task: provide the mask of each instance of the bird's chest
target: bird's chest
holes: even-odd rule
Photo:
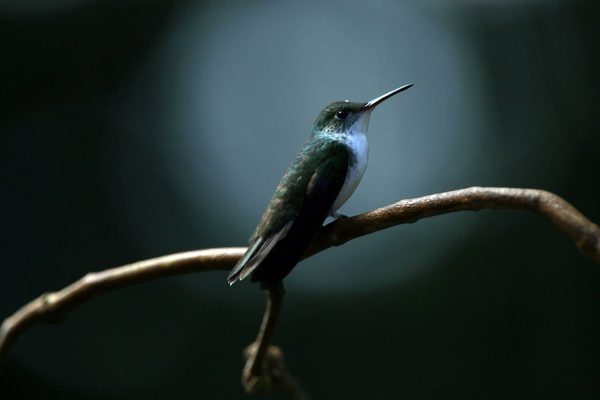
[[[348,169],[344,183],[333,205],[333,210],[336,210],[343,205],[352,194],[358,185],[366,169],[368,162],[368,142],[365,134],[357,134],[349,137],[344,140],[344,144],[348,147],[350,154],[348,165]]]

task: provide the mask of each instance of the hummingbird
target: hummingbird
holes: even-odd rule
[[[358,185],[366,169],[368,160],[368,144],[366,135],[371,113],[374,108],[389,98],[409,88],[413,85],[408,83],[367,102],[336,101],[329,104],[318,114],[308,143],[304,146],[279,183],[259,223],[249,241],[248,249],[229,274],[228,281],[230,285],[249,276],[253,282],[260,282],[263,287],[278,284],[287,276],[298,262],[319,231],[328,216],[338,219],[346,217],[337,211],[350,197]]]

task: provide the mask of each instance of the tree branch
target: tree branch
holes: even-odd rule
[[[308,400],[308,396],[303,390],[296,379],[288,373],[283,360],[283,353],[279,348],[270,344],[278,318],[280,314],[285,290],[282,282],[277,283],[266,287],[267,301],[265,313],[255,342],[248,346],[244,352],[246,362],[242,374],[242,384],[247,393],[253,394],[264,393],[269,393],[275,390],[287,392],[293,400]]]
[[[600,263],[600,228],[589,220],[570,204],[559,196],[543,190],[533,189],[486,187],[472,187],[463,189],[430,195],[413,199],[408,199],[349,218],[338,220],[324,227],[304,256],[308,257],[332,246],[339,246],[353,239],[373,233],[396,225],[416,222],[421,219],[459,211],[478,211],[484,209],[501,209],[524,210],[536,213],[546,217],[573,240],[582,253]]]
[[[415,222],[423,218],[464,210],[501,209],[527,210],[545,216],[572,239],[580,250],[595,261],[600,263],[600,228],[589,220],[563,199],[546,191],[531,189],[473,187],[464,189],[405,200],[353,217],[334,221],[323,228],[304,256],[306,258],[330,247],[342,245],[350,240],[400,224]],[[209,249],[169,255],[89,274],[58,292],[44,294],[24,306],[5,320],[0,328],[0,361],[6,360],[10,349],[18,337],[30,328],[42,322],[56,322],[65,318],[67,314],[93,298],[116,289],[169,276],[195,272],[231,269],[246,250],[242,247]]]
[[[0,366],[5,361],[12,346],[21,334],[32,327],[42,322],[51,323],[59,322],[66,318],[67,314],[94,298],[117,289],[165,277],[195,272],[230,269],[245,252],[246,247],[233,247],[192,251],[154,258],[98,272],[89,273],[77,281],[57,292],[45,293],[25,305],[12,315],[4,320],[0,328]]]
[[[267,301],[265,313],[255,342],[246,349],[247,359],[242,375],[242,383],[248,393],[269,392],[273,383],[269,381],[270,376],[266,370],[265,357],[280,313],[285,290],[281,281],[278,284],[267,286]]]

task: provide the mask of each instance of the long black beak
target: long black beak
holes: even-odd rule
[[[368,102],[363,106],[363,110],[371,109],[373,108],[387,99],[413,86],[413,84],[408,84],[403,86],[402,86],[382,95]]]

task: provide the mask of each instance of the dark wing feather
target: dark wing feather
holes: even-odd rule
[[[229,285],[233,284],[237,279],[241,280],[245,278],[254,271],[254,270],[267,255],[271,250],[287,233],[292,224],[293,221],[289,221],[283,228],[269,236],[264,238],[260,237],[255,239],[247,251],[231,272],[228,278]]]
[[[320,229],[345,181],[349,157],[347,149],[343,145],[336,143],[330,145],[312,165],[313,173],[309,176],[304,170],[304,176],[310,177],[304,181],[296,180],[304,185],[302,203],[297,213],[283,225],[278,224],[277,229],[269,230],[255,237],[249,249],[229,275],[228,280],[230,284],[251,274],[253,281],[259,281],[267,283],[281,280],[290,272],[297,263]],[[287,199],[274,197],[273,201],[278,200],[284,208]]]

